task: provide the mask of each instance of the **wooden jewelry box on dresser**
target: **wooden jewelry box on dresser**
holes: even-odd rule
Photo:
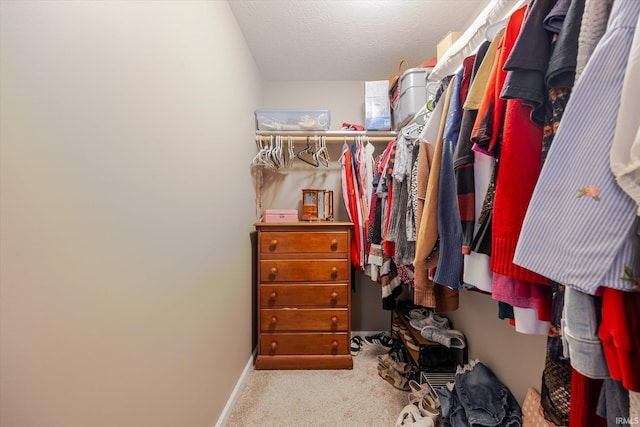
[[[267,223],[261,222],[255,224],[258,234],[258,346],[255,369],[352,369],[353,363],[350,352],[351,316],[351,290],[350,245],[352,223],[346,222],[309,222]]]

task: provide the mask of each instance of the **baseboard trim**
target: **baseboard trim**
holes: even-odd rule
[[[228,416],[235,402],[244,383],[245,382],[250,371],[253,367],[253,361],[258,348],[254,349],[233,390],[214,427],[221,427],[225,426]]]

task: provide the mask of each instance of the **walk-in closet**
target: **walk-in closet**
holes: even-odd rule
[[[635,0],[223,0],[34,1],[0,0],[0,427],[123,426],[315,427],[640,426],[640,223],[639,149],[640,3]]]

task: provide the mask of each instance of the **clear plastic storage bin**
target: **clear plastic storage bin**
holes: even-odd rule
[[[393,108],[394,129],[398,130],[412,119],[426,103],[427,99],[427,80],[432,68],[412,68],[405,71],[400,78],[398,90],[400,94]]]
[[[326,109],[258,109],[255,111],[257,122],[258,130],[273,131],[281,130],[285,131],[306,130],[316,130],[325,131],[330,129],[330,110]]]

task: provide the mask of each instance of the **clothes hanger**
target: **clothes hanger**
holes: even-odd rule
[[[315,153],[311,147],[310,142],[310,137],[305,138],[307,143],[305,148],[296,154],[296,157],[306,163],[315,167],[319,167],[319,162],[315,157]]]
[[[426,125],[426,124],[431,112],[428,107],[430,105],[426,104],[425,104],[416,115],[414,120],[417,124],[422,126]]]
[[[279,137],[280,136],[271,136],[270,139],[269,160],[274,168],[277,169],[279,168],[279,161],[277,145]]]
[[[432,97],[434,97],[436,94],[440,83],[439,82],[431,81],[432,82],[428,82],[426,85],[427,94]]]
[[[253,157],[252,164],[255,166],[272,166],[268,159],[269,146],[264,143],[261,136],[256,135],[256,144],[258,152],[254,158]]]
[[[423,127],[423,125],[418,123],[414,121],[402,128],[401,132],[403,137],[410,141],[414,141],[419,137]]]
[[[316,147],[316,152],[314,156],[319,163],[328,168],[329,162],[329,156],[328,151],[326,145],[326,140],[325,136],[319,136]]]
[[[485,39],[488,41],[492,41],[500,30],[506,26],[507,19],[503,19],[503,20],[498,21],[487,26],[485,30]]]
[[[288,145],[287,160],[286,167],[288,168],[292,167],[294,158],[295,158],[294,144],[294,140],[292,136],[288,136]]]
[[[272,135],[269,138],[269,144],[267,152],[267,160],[269,164],[270,167],[277,169],[278,167],[276,149],[276,145],[274,139],[277,138]]]

